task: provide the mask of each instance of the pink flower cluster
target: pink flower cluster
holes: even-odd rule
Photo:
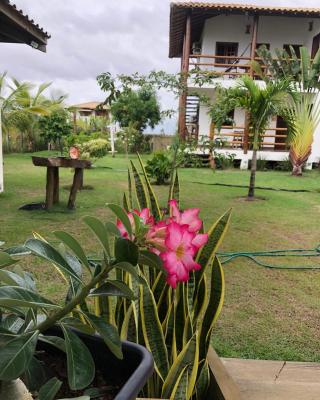
[[[147,208],[139,212],[135,210],[133,212],[139,216],[144,224],[150,226],[145,238],[146,243],[150,250],[158,254],[163,261],[164,268],[167,272],[167,282],[171,287],[175,288],[178,282],[186,282],[189,278],[189,272],[200,269],[200,265],[194,261],[194,258],[201,247],[207,243],[208,239],[208,235],[198,233],[203,223],[199,217],[199,208],[190,208],[181,213],[178,208],[176,199],[169,202],[170,212],[170,217],[163,221],[155,223],[154,219]],[[117,225],[122,236],[128,239],[128,233],[122,223],[118,220]],[[132,214],[127,213],[133,227],[134,221]]]

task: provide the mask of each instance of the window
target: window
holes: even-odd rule
[[[300,58],[300,47],[302,47],[302,45],[300,44],[285,44],[284,43],[283,48],[289,55],[292,55],[291,48],[292,48],[296,57]]]
[[[236,57],[238,54],[238,43],[234,42],[217,42],[216,45],[216,55],[229,57],[234,56]],[[223,64],[232,64],[236,62],[236,58],[228,58],[218,57],[220,58],[216,58],[216,63]]]

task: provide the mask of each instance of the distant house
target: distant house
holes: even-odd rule
[[[28,16],[23,14],[22,10],[17,10],[16,6],[7,0],[0,0],[0,42],[7,43],[23,43],[43,52],[46,52],[47,41],[51,36],[31,20]],[[1,98],[0,101],[0,192],[3,192],[3,159],[2,144],[1,105]]]
[[[240,162],[242,168],[246,168],[252,155],[249,139],[249,131],[246,123],[247,117],[243,109],[234,109],[220,132],[215,129],[209,116],[207,107],[200,103],[199,97],[204,94],[214,101],[216,93],[216,84],[226,87],[236,86],[236,78],[243,75],[255,76],[251,66],[253,60],[259,60],[256,51],[263,44],[273,52],[277,48],[288,49],[291,45],[299,59],[301,45],[309,49],[311,57],[315,55],[320,46],[320,9],[239,4],[225,4],[213,2],[178,2],[171,4],[169,58],[181,58],[181,72],[191,72],[187,83],[188,91],[181,96],[179,110],[179,133],[182,138],[199,140],[204,137],[209,137],[219,144],[218,153],[234,153]],[[259,157],[272,161],[281,161],[288,158],[287,129],[283,120],[279,117],[274,117],[264,135],[260,148]],[[206,83],[201,86],[193,79],[192,71],[213,71],[216,76],[215,83]],[[320,127],[317,127],[309,163],[320,161]]]
[[[77,121],[80,120],[87,122],[89,122],[91,118],[98,117],[104,117],[108,119],[112,118],[111,117],[110,107],[106,105],[105,105],[101,102],[97,102],[94,101],[90,102],[73,105],[70,108],[73,114],[74,123],[76,124]]]

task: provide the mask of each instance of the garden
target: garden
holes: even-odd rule
[[[211,347],[222,357],[320,362],[317,350],[318,321],[319,261],[318,222],[320,187],[318,170],[307,171],[303,169],[311,151],[314,131],[319,122],[320,110],[314,71],[319,65],[320,51],[315,61],[304,55],[304,60],[310,67],[307,74],[301,69],[276,71],[273,79],[263,74],[264,86],[257,85],[252,77],[241,78],[235,88],[218,88],[217,101],[208,108],[218,131],[232,108],[244,108],[249,114],[249,135],[252,158],[249,172],[234,168],[234,156],[217,152],[213,140],[191,144],[175,137],[167,151],[150,154],[149,139],[143,132],[171,114],[173,110],[161,110],[156,91],[164,87],[182,95],[184,77],[158,72],[142,75],[112,77],[109,73],[100,74],[96,80],[107,97],[102,107],[109,104],[113,118],[120,127],[116,139],[112,144],[110,121],[93,119],[85,123],[72,121],[72,109],[65,106],[65,94],[51,100],[46,94],[47,84],[34,87],[2,75],[1,85],[7,89],[0,100],[6,153],[4,158],[5,190],[0,196],[1,249],[0,254],[0,306],[3,310],[0,327],[0,398],[51,400],[64,397],[84,400],[95,399],[129,399],[138,397],[164,399],[204,399],[215,395],[216,372],[209,362]],[[288,123],[290,156],[270,172],[258,155],[262,136],[274,115],[282,115]],[[53,193],[54,202],[44,201],[45,179],[47,195],[51,171],[60,186],[59,196]],[[79,191],[75,207],[65,208],[74,170],[72,190]],[[80,181],[76,182],[78,162],[91,160]],[[44,169],[32,166],[31,157],[49,161],[47,176]],[[205,164],[197,152],[201,147],[210,150]],[[57,161],[68,166],[60,171],[49,169],[58,167]]]

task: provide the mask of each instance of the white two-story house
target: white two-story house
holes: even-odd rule
[[[237,78],[244,74],[254,75],[251,65],[253,60],[257,59],[256,51],[262,44],[273,52],[276,48],[289,50],[291,45],[299,57],[299,47],[304,46],[309,49],[312,57],[320,47],[320,9],[276,7],[252,5],[187,2],[171,3],[170,24],[170,41],[169,58],[181,58],[181,71],[186,73],[196,69],[215,72],[214,81],[200,87],[190,75],[187,82],[188,91],[181,95],[179,106],[179,133],[182,138],[194,137],[200,141],[202,137],[210,137],[216,144],[216,151],[235,154],[236,159],[241,160],[241,168],[246,168],[252,155],[249,136],[246,112],[241,109],[235,109],[219,132],[214,128],[206,106],[201,104],[197,95],[206,95],[214,102],[216,88],[217,84],[228,87],[236,85]],[[274,117],[270,123],[269,128],[264,134],[258,157],[270,161],[281,161],[288,158],[287,130],[284,121],[279,117]],[[312,168],[312,163],[320,162],[320,125],[315,134],[312,150],[307,166]]]

